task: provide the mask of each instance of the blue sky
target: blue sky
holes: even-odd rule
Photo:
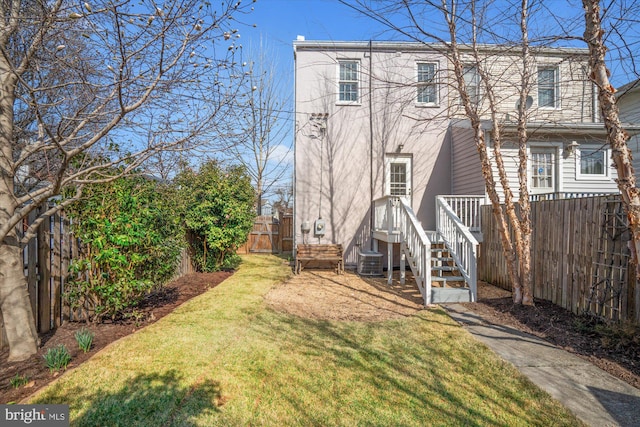
[[[291,76],[293,72],[293,62],[292,43],[299,34],[310,40],[342,40],[346,41],[363,40],[383,40],[398,39],[398,35],[385,30],[383,26],[367,18],[336,0],[257,0],[253,5],[255,11],[241,19],[250,26],[242,30],[243,42],[250,44],[259,42],[261,36],[270,48],[276,51],[278,62],[282,72]],[[532,22],[532,26],[542,25],[541,29],[548,24],[554,33],[559,26],[566,27],[574,35],[581,35],[583,31],[581,2],[577,0],[546,0],[537,3],[541,17],[551,13],[565,15],[566,19],[556,21],[545,18]],[[624,73],[613,73],[614,85],[626,82],[628,70]],[[633,34],[633,40],[637,42],[639,25],[628,22],[635,30],[627,32]],[[612,14],[619,17],[619,11],[612,5]],[[574,41],[573,45],[586,47],[583,43]],[[567,46],[571,41],[566,40],[558,43]],[[640,12],[640,8],[636,5],[634,10],[633,14]],[[622,7],[624,2],[614,2]],[[638,42],[632,50],[638,50]],[[249,27],[256,23],[256,28]],[[549,25],[546,21],[552,21]]]

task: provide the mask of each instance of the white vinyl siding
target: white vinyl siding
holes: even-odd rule
[[[451,177],[451,190],[452,194],[473,195],[481,195],[485,194],[485,182],[482,173],[481,166],[474,139],[474,132],[470,129],[451,126],[452,150]]]

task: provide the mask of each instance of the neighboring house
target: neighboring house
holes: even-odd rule
[[[627,124],[640,123],[640,79],[638,79],[626,84],[618,89],[617,95],[620,118],[623,124]],[[636,134],[628,140],[628,145],[632,152],[633,156],[633,165],[637,181],[637,185],[640,185],[640,135]]]
[[[419,264],[415,258],[422,248],[406,248],[412,234],[429,246],[431,241],[438,242],[441,236],[435,232],[446,213],[439,195],[474,195],[479,202],[486,194],[472,131],[461,113],[457,92],[453,89],[449,62],[436,46],[401,42],[327,42],[299,40],[294,43],[295,65],[295,243],[340,243],[345,247],[345,264],[358,265],[367,251],[378,251],[384,255],[388,270],[403,263],[405,254],[411,266]],[[537,71],[527,104],[529,114],[529,188],[532,193],[578,192],[587,193],[617,192],[615,171],[611,166],[603,125],[597,122],[594,88],[587,78],[587,49],[541,49],[536,52]],[[482,51],[497,94],[505,139],[503,150],[512,188],[518,188],[516,164],[517,148],[509,145],[515,138],[515,117],[519,74],[517,53],[511,55],[491,46],[485,46]],[[469,93],[481,112],[486,106],[486,98],[481,87],[476,67],[469,65],[464,70]],[[426,276],[421,290],[426,301],[431,301],[430,278]],[[453,254],[457,261],[465,256]],[[475,272],[465,271],[465,277]],[[425,235],[424,230],[435,230]]]

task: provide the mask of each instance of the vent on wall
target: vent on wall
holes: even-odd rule
[[[375,252],[359,252],[358,261],[358,274],[365,276],[381,276],[383,272],[382,259],[382,254]]]

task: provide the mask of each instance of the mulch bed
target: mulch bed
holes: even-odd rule
[[[478,289],[478,302],[465,304],[471,309],[482,314],[492,324],[508,326],[539,337],[584,359],[635,387],[640,389],[640,327],[631,325],[621,325],[609,327],[594,317],[576,315],[550,302],[536,299],[533,307],[514,305],[511,297],[511,293],[480,281]]]
[[[7,362],[8,350],[0,351],[0,404],[21,401],[56,378],[58,374],[51,374],[45,364],[43,358],[48,349],[63,344],[73,356],[68,368],[76,367],[87,360],[107,345],[148,325],[167,315],[184,302],[213,288],[233,273],[231,272],[215,272],[190,274],[170,283],[160,290],[149,295],[138,307],[135,319],[125,319],[97,324],[80,322],[66,322],[54,331],[41,336],[41,346],[38,353],[25,361],[17,362]],[[91,350],[86,354],[79,350],[74,334],[84,326],[95,334]],[[29,383],[19,388],[12,388],[11,381],[16,375],[27,376]]]

